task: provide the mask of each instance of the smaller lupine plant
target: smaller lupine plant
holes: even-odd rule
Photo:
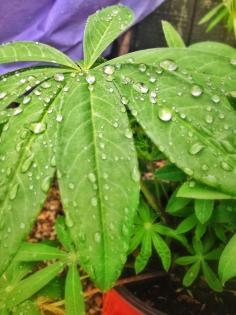
[[[80,279],[88,275],[101,290],[106,291],[115,284],[125,264],[127,255],[133,260],[136,272],[142,271],[156,252],[165,271],[180,265],[186,266],[183,285],[190,286],[202,271],[206,281],[213,290],[222,291],[222,284],[236,275],[235,260],[236,190],[236,114],[235,109],[236,89],[236,50],[220,43],[199,43],[186,48],[181,38],[167,21],[162,24],[169,48],[153,49],[131,53],[105,62],[100,56],[109,44],[132,23],[133,14],[128,8],[121,6],[111,6],[89,17],[85,30],[84,43],[84,60],[75,62],[54,48],[35,42],[19,42],[3,44],[0,48],[0,63],[32,61],[45,64],[2,75],[0,82],[0,243],[0,314],[37,314],[45,309],[55,313],[72,315],[85,314],[82,287]],[[56,225],[58,243],[46,243],[32,244],[25,242],[55,176],[58,182],[66,220],[58,218]],[[170,255],[173,242],[178,242],[181,251]],[[47,262],[44,268],[39,268],[39,261]],[[215,268],[220,258],[218,276]],[[78,265],[85,275],[80,277]]]

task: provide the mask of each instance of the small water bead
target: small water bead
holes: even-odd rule
[[[236,58],[232,58],[230,61],[231,65],[236,66]]]
[[[195,155],[197,154],[205,148],[206,147],[202,144],[200,143],[196,143],[194,144],[190,147],[189,152],[191,155]]]
[[[218,104],[220,101],[220,97],[217,95],[213,95],[211,98],[212,101],[216,104]]]
[[[158,117],[159,115],[160,120],[167,122],[172,120],[172,111],[170,109],[166,108],[160,108],[158,112]]]
[[[184,171],[187,175],[192,176],[193,174],[193,170],[189,168],[185,168]]]
[[[95,183],[96,181],[96,177],[94,173],[89,173],[88,176],[88,180],[89,178],[90,182]]]
[[[91,85],[95,83],[96,81],[96,77],[94,75],[88,74],[86,77],[86,79],[87,83]]]
[[[153,97],[150,97],[150,101],[152,104],[156,104],[157,103],[157,99]]]
[[[23,223],[20,223],[20,229],[25,229],[26,226],[25,223],[21,222]]]
[[[34,156],[32,155],[30,156],[24,160],[23,165],[22,163],[21,169],[22,173],[24,173],[28,171],[31,166],[32,165]]]
[[[136,82],[138,83],[135,83],[132,85],[135,91],[136,91],[143,94],[147,94],[149,90],[149,89],[145,84],[141,82]]]
[[[59,73],[58,73],[54,75],[54,79],[59,82],[65,81],[63,80],[65,79],[63,74]]]
[[[132,131],[130,129],[126,129],[125,133],[125,137],[129,139],[132,139],[133,135]]]
[[[206,115],[205,120],[208,124],[214,123],[213,122],[213,117],[210,115]]]
[[[131,174],[131,178],[134,180],[132,181],[139,182],[140,178],[140,174],[138,168],[136,167],[134,167]]]
[[[112,75],[115,71],[115,67],[111,65],[106,65],[103,69],[104,73],[108,75]]]
[[[30,103],[31,99],[31,97],[30,96],[26,96],[25,98],[24,96],[22,103],[25,105],[29,103]]]
[[[160,67],[165,70],[172,71],[176,71],[178,67],[176,63],[174,61],[170,60],[165,60],[160,63]]]
[[[101,233],[100,232],[96,232],[94,235],[94,239],[96,243],[100,243],[101,241]]]
[[[129,102],[129,100],[124,96],[121,97],[121,102],[123,105],[127,105]]]
[[[51,87],[51,83],[49,82],[43,82],[41,85],[42,88],[46,89]]]
[[[229,94],[232,98],[236,98],[236,91],[233,91],[229,92]]]
[[[44,123],[33,123],[31,124],[29,129],[34,133],[36,134],[40,134],[46,131],[47,125]]]
[[[207,164],[203,164],[202,166],[202,170],[205,171],[207,171],[209,168]]]
[[[69,185],[69,189],[73,190],[75,187],[73,183],[69,183],[68,187]]]
[[[147,66],[146,65],[142,63],[143,64],[138,65],[140,66],[138,67],[140,72],[145,72],[147,70]]]
[[[98,202],[97,198],[95,197],[94,196],[91,200],[91,205],[95,207],[97,206]]]
[[[56,119],[57,122],[62,122],[63,118],[64,117],[60,114],[57,114]]]
[[[149,79],[149,82],[154,83],[156,82],[156,78],[153,76],[152,75]]]
[[[46,176],[43,180],[41,186],[42,191],[45,193],[47,193],[49,189],[51,182],[51,178],[50,176]]]
[[[23,108],[19,107],[18,107],[14,109],[12,113],[13,116],[16,116],[22,113],[23,112]]]
[[[11,189],[9,193],[9,198],[10,200],[14,200],[15,199],[19,188],[19,184],[18,183],[14,185]]]
[[[7,95],[7,93],[5,92],[1,92],[0,95],[0,100],[5,98]]]
[[[233,169],[233,167],[226,162],[224,161],[222,161],[221,164],[222,169],[226,171],[232,171]]]
[[[191,90],[191,92],[192,96],[197,97],[201,96],[203,92],[202,88],[200,86],[196,85],[194,85]]]
[[[113,124],[114,128],[118,128],[119,126],[118,122],[114,122]]]

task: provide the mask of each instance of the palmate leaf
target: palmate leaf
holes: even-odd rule
[[[1,219],[0,223],[1,227],[0,232],[0,254],[2,258],[0,264],[0,272],[2,273],[8,264],[10,259],[16,252],[23,238],[29,233],[32,224],[43,203],[50,184],[51,179],[54,174],[55,162],[54,162],[56,139],[55,132],[57,123],[58,100],[57,95],[61,90],[64,85],[52,80],[48,89],[39,88],[31,96],[30,102],[26,105],[22,105],[13,110],[13,114],[9,121],[4,127],[1,137],[0,155],[1,159],[0,200],[0,211]]]
[[[125,109],[112,82],[106,82],[102,74],[96,73],[96,84],[89,85],[86,80],[90,81],[92,74],[86,77],[78,76],[80,82],[75,81],[71,85],[65,101],[67,105],[63,107],[63,119],[60,131],[57,160],[59,184],[68,225],[71,229],[73,239],[78,249],[81,264],[100,288],[108,289],[118,276],[126,257],[133,219],[138,202],[139,186],[139,175],[137,167],[136,155],[132,138],[132,133],[129,127]]]
[[[188,175],[205,184],[231,195],[236,196],[235,180],[236,176],[236,145],[233,127],[236,121],[236,112],[231,106],[226,95],[229,91],[234,91],[236,82],[236,70],[234,64],[230,58],[221,57],[187,49],[183,49],[156,49],[133,53],[127,56],[118,58],[110,62],[111,65],[119,65],[119,69],[114,74],[116,84],[121,96],[127,100],[127,106],[152,140],[167,157]]]
[[[84,65],[86,69],[89,69],[108,46],[132,23],[133,19],[133,12],[128,8],[124,6],[111,6],[97,12],[89,17],[86,25],[84,39]]]
[[[219,265],[219,273],[221,281],[223,284],[230,279],[235,277],[236,275],[236,262],[235,264],[236,258],[236,235],[234,235],[230,240],[224,249],[220,258]]]
[[[64,54],[58,50],[50,46],[41,43],[35,42],[31,42],[24,41],[22,42],[13,42],[4,44],[0,46],[0,63],[24,62],[25,61],[35,61],[39,62],[40,61],[45,62],[62,65],[74,69],[78,69],[78,66],[68,57]]]

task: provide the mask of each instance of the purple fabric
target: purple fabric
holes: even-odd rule
[[[139,21],[151,12],[165,0],[123,0],[119,1],[113,0],[22,0],[0,0],[0,43],[11,41],[33,40],[51,45],[68,54],[72,59],[77,60],[82,59],[82,46],[84,26],[88,16],[97,10],[107,6],[120,3],[130,7],[135,13],[135,22]],[[9,65],[1,65],[0,72],[2,73],[16,68],[15,66]]]

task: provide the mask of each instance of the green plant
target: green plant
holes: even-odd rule
[[[209,23],[207,30],[208,31],[212,30],[215,26],[221,22],[222,20],[225,21],[227,27],[229,31],[234,30],[234,32],[236,37],[236,1],[234,0],[224,0],[219,4],[212,9],[200,20],[199,24],[202,24]]]
[[[0,46],[0,63],[24,61],[36,61],[47,62],[46,66],[20,70],[2,76],[0,83],[0,169],[1,173],[0,186],[0,268],[3,283],[7,274],[14,275],[11,266],[17,262],[30,262],[30,269],[16,276],[17,282],[4,284],[0,309],[3,314],[14,312],[14,308],[22,303],[34,303],[33,295],[64,270],[68,270],[65,282],[65,302],[67,315],[84,314],[84,309],[77,265],[79,264],[101,290],[107,290],[114,285],[121,272],[126,260],[126,256],[141,244],[141,249],[136,259],[135,266],[137,273],[147,265],[153,245],[166,270],[170,267],[172,239],[183,245],[183,249],[192,254],[196,277],[201,262],[206,280],[213,289],[222,289],[219,280],[206,261],[211,253],[212,247],[217,248],[217,260],[219,251],[235,232],[234,213],[227,208],[230,201],[235,208],[236,186],[235,96],[236,72],[236,54],[234,49],[219,43],[199,43],[186,48],[180,37],[167,22],[163,23],[164,30],[169,48],[153,49],[132,53],[106,62],[98,57],[112,41],[132,23],[132,12],[124,6],[112,6],[98,12],[89,18],[85,29],[84,50],[84,60],[76,63],[55,49],[39,43],[21,41]],[[57,175],[66,221],[66,227],[60,218],[56,227],[59,240],[65,250],[42,244],[23,244],[42,205],[55,174]],[[52,264],[32,274],[32,262],[41,260],[53,260]],[[140,188],[142,192],[142,200],[138,209]],[[151,175],[150,180],[144,178],[148,171]],[[157,160],[161,167],[156,167],[153,160]],[[231,278],[224,275],[222,281]],[[188,240],[193,238],[193,247]],[[185,286],[193,281],[184,281]]]

